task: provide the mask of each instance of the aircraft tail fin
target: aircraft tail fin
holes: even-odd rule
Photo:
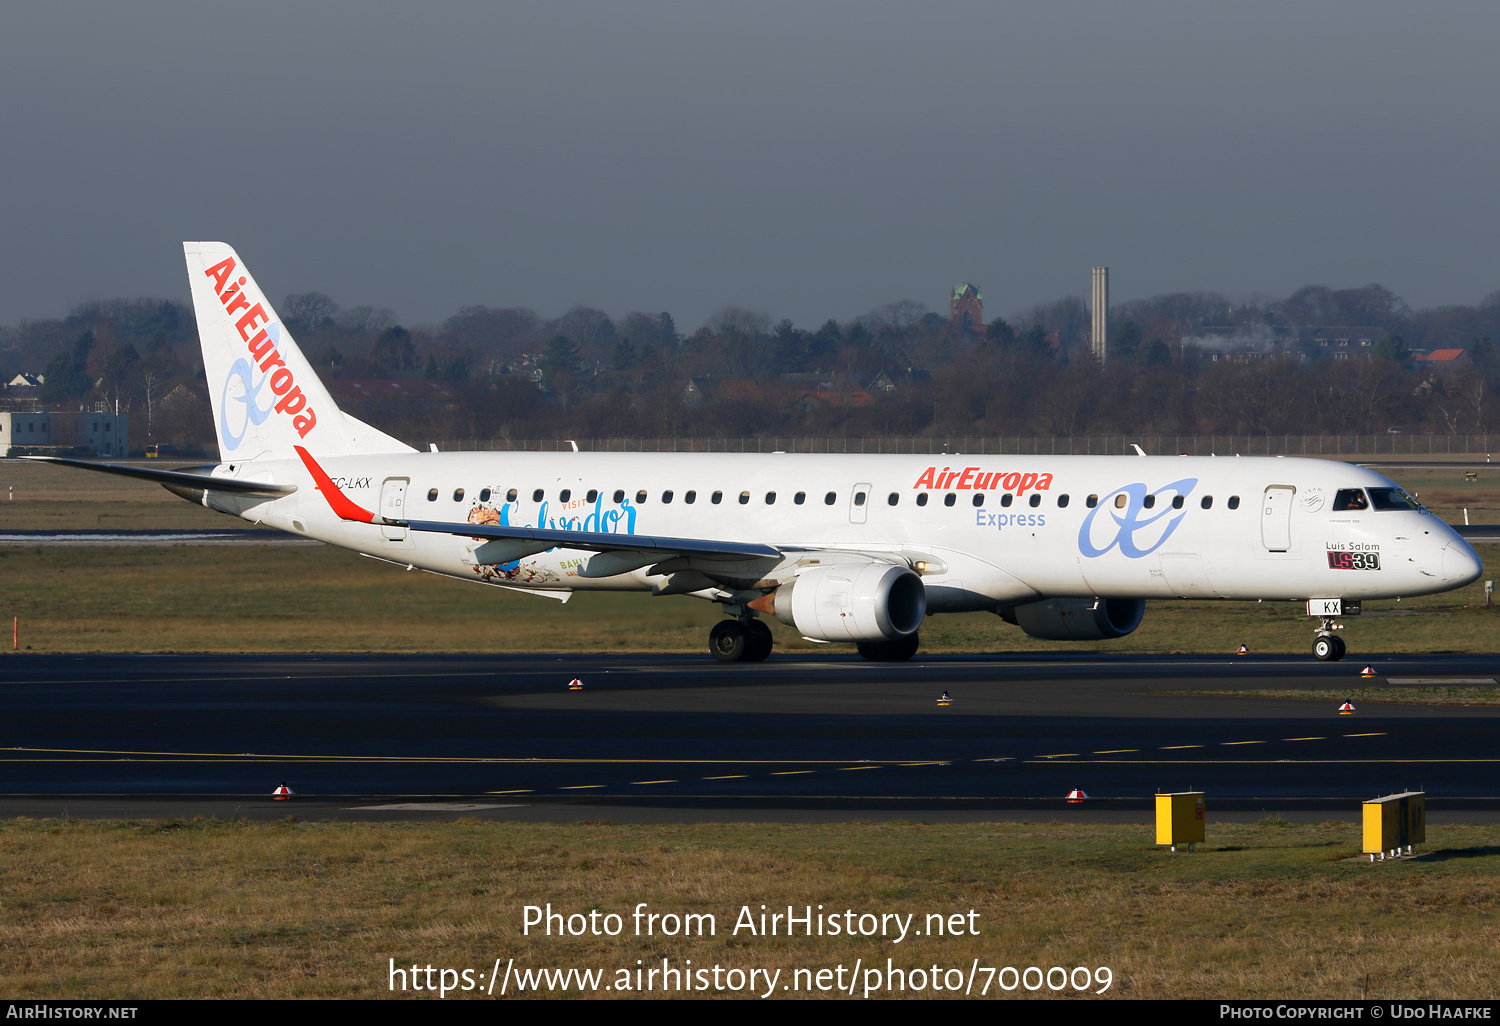
[[[295,459],[297,445],[319,456],[415,452],[413,448],[341,411],[232,247],[220,242],[184,242],[184,249],[221,460]]]

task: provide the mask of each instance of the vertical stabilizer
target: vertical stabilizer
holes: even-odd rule
[[[319,456],[411,452],[415,449],[341,412],[235,251],[221,242],[184,242],[184,248],[221,460],[240,460],[296,458],[295,445]]]

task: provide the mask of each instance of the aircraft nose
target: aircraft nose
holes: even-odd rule
[[[1474,549],[1465,541],[1457,540],[1449,543],[1443,551],[1442,560],[1443,581],[1459,586],[1468,584],[1478,579],[1483,574],[1483,564]]]

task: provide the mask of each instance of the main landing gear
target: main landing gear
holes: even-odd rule
[[[762,620],[750,618],[745,620],[727,619],[719,622],[710,630],[709,647],[715,659],[721,662],[757,662],[765,660],[771,653],[773,644],[772,630]]]
[[[1313,645],[1313,653],[1319,661],[1337,661],[1343,658],[1346,652],[1346,646],[1343,640],[1332,633],[1341,628],[1332,617],[1323,617]]]

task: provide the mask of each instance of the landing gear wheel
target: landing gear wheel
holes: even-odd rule
[[[905,661],[911,659],[917,652],[919,645],[919,635],[915,632],[907,637],[895,640],[857,643],[857,649],[860,655],[869,661]]]
[[[1321,661],[1334,661],[1338,659],[1340,654],[1338,640],[1334,636],[1320,635],[1314,640],[1313,651],[1315,658]]]
[[[1346,655],[1346,645],[1341,637],[1335,636],[1333,639],[1336,644],[1336,652],[1333,657],[1333,661],[1341,660]]]
[[[748,645],[743,660],[755,662],[764,661],[771,654],[773,646],[773,634],[768,625],[762,620],[754,619],[743,624],[747,637]]]
[[[721,662],[735,662],[745,660],[751,645],[749,633],[738,620],[726,619],[717,623],[710,631],[709,648],[715,659]]]

